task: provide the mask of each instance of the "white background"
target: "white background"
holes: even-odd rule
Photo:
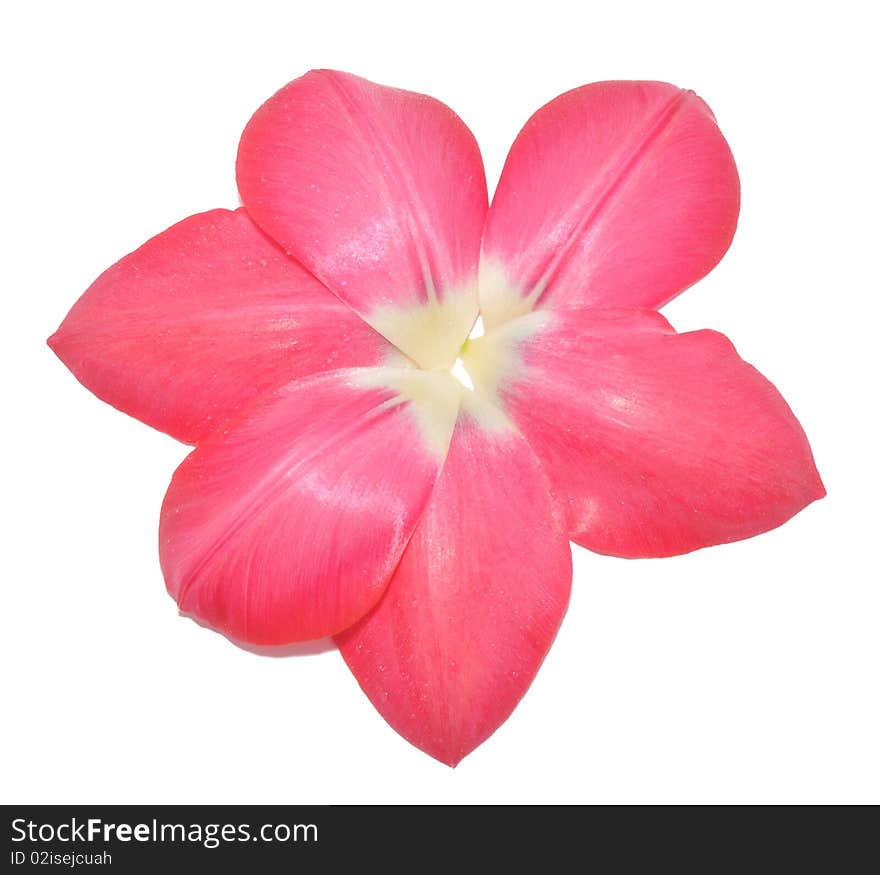
[[[880,802],[878,761],[877,416],[878,76],[867,3],[497,3],[250,3],[20,3],[2,22],[3,425],[2,802]],[[810,437],[829,495],[782,528],[753,540],[673,559],[634,562],[596,556],[576,547],[573,600],[559,637],[529,694],[506,724],[453,772],[408,745],[374,712],[336,652],[282,659],[253,656],[179,616],[164,589],[157,560],[156,527],[163,490],[187,448],[104,405],[80,386],[43,344],[78,296],[105,267],[166,226],[195,211],[238,204],[233,167],[239,133],[255,108],[284,83],[316,65],[346,69],[377,81],[430,93],[451,105],[469,123],[483,149],[491,188],[516,131],[536,108],[563,90],[601,78],[654,78],[693,88],[711,104],[737,158],[744,193],[740,227],[731,250],[716,271],[664,310],[677,329],[718,328],[783,391]]]

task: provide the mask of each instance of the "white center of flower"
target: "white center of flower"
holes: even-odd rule
[[[474,294],[462,300],[451,298],[405,307],[384,306],[371,315],[371,323],[396,345],[398,352],[388,358],[385,367],[371,368],[357,378],[361,385],[385,386],[395,392],[394,404],[405,403],[415,418],[427,446],[439,455],[445,455],[456,423],[462,415],[487,430],[500,431],[515,428],[506,415],[500,392],[503,383],[521,377],[524,365],[520,350],[522,343],[545,326],[550,317],[547,312],[514,315],[505,322],[494,326],[476,313],[476,302]],[[473,327],[463,344],[461,339],[469,324]]]
[[[467,340],[460,351],[458,356],[450,369],[452,376],[463,386],[469,390],[474,391],[474,382],[468,371],[463,357],[470,342],[480,338],[484,335],[485,331],[482,315],[478,315]]]
[[[405,305],[387,305],[379,307],[369,314],[368,322],[420,367],[426,370],[445,369],[451,367],[468,327],[472,325],[477,310],[476,285],[468,291],[462,292],[451,290],[440,300],[432,296],[429,300]]]
[[[450,370],[452,375],[461,385],[470,390],[474,390],[474,385],[462,359],[458,356]]]

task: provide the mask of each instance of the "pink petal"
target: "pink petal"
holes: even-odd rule
[[[238,153],[237,176],[242,199],[257,223],[370,323],[425,368],[451,364],[477,315],[476,274],[481,233],[487,207],[486,183],[479,149],[470,131],[447,106],[427,96],[374,84],[351,74],[322,70],[311,72],[285,86],[256,112],[243,133]]]
[[[337,638],[343,657],[376,708],[396,731],[418,748],[453,766],[504,722],[531,683],[554,638],[567,606],[571,580],[570,550],[555,516],[546,479],[527,443],[486,406],[481,411],[472,406],[457,425],[445,465],[427,507],[381,602],[367,617]]]
[[[183,612],[237,640],[257,644],[282,644],[325,637],[352,624],[374,605],[384,590],[422,511],[443,459],[457,411],[458,395],[450,377],[413,370],[382,368],[337,371],[293,382],[263,397],[237,422],[208,437],[177,469],[165,499],[160,524],[160,557],[168,588]]]
[[[569,533],[573,540],[597,552],[627,557],[667,556],[753,536],[781,524],[824,493],[805,433],[780,394],[756,369],[741,360],[729,340],[714,331],[699,331],[678,335],[659,314],[647,311],[563,311],[531,313],[470,344],[465,361],[479,389],[495,395],[537,451],[560,494],[565,497]]]
[[[739,209],[739,182],[733,158],[708,106],[692,92],[659,82],[601,82],[569,91],[544,106],[528,121],[512,147],[490,209],[484,239],[480,283],[481,306],[489,326],[530,310],[539,299],[543,307],[658,307],[708,273],[726,251],[733,237]]]
[[[183,441],[195,443],[262,392],[310,373],[354,365],[369,365],[381,362],[394,349],[347,307],[259,231],[244,211],[215,210],[189,217],[155,237],[103,273],[79,299],[48,344],[86,387],[115,407]]]

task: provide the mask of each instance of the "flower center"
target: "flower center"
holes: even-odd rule
[[[467,368],[465,360],[466,353],[469,343],[483,336],[484,332],[484,326],[482,316],[478,315],[470,334],[462,346],[457,357],[450,369],[450,373],[459,383],[470,391],[474,391],[474,382]]]
[[[546,311],[534,312],[518,317],[484,333],[482,323],[478,324],[462,348],[459,354],[474,391],[496,404],[500,404],[500,391],[506,382],[517,379],[524,373],[525,365],[522,353],[523,343],[544,329],[553,316]]]
[[[461,357],[457,357],[449,372],[464,387],[472,391],[474,388],[474,384]]]
[[[530,314],[485,334],[482,318],[477,318],[468,338],[459,346],[448,343],[449,334],[422,332],[429,327],[444,329],[450,327],[441,323],[431,326],[429,319],[402,333],[410,338],[419,334],[434,341],[419,357],[410,356],[407,365],[400,360],[389,360],[385,367],[370,368],[357,378],[362,385],[381,386],[392,389],[398,400],[408,403],[427,447],[440,456],[446,453],[456,422],[463,415],[487,431],[505,431],[514,427],[505,413],[499,390],[503,382],[517,375],[521,367],[520,342],[531,335],[547,316]],[[441,350],[450,352],[448,357],[436,354]]]

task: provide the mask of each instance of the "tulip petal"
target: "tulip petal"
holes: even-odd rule
[[[739,181],[732,155],[707,105],[694,94],[663,82],[599,82],[565,93],[536,112],[521,131],[510,152],[487,218],[480,272],[480,298],[484,319],[490,327],[531,310],[539,300],[542,307],[657,308],[705,275],[722,257],[733,237],[739,209]]]
[[[538,311],[519,318],[469,344],[463,358],[478,390],[494,398],[515,421],[541,459],[564,503],[570,538],[597,552],[626,557],[668,556],[749,537],[777,527],[824,493],[804,431],[775,387],[754,368],[740,359],[730,341],[713,330],[676,334],[663,317],[652,311]]]
[[[571,553],[554,509],[545,475],[527,443],[499,414],[467,394],[444,467],[423,515],[382,600],[363,620],[336,638],[343,656],[370,700],[392,727],[411,743],[443,762],[454,766],[504,722],[528,688],[552,642],[567,607],[571,581]]]
[[[187,218],[152,239],[103,273],[77,302],[48,343],[77,378],[97,396],[121,410],[185,442],[196,443],[264,391],[312,373],[345,367],[379,364],[395,351],[387,342],[263,234],[244,212],[219,209]]]
[[[451,364],[477,316],[476,276],[481,234],[487,208],[486,182],[479,150],[471,132],[449,108],[428,96],[378,85],[343,72],[314,70],[284,87],[257,111],[242,134],[237,163],[237,182],[244,203],[259,226],[405,353],[427,369]]]
[[[458,409],[459,389],[450,376],[409,369],[375,368],[338,371],[298,380],[266,395],[230,427],[211,434],[177,469],[163,504],[160,527],[160,557],[168,588],[183,612],[235,640],[257,644],[283,644],[326,637],[354,623],[380,598],[425,505],[443,460]]]

